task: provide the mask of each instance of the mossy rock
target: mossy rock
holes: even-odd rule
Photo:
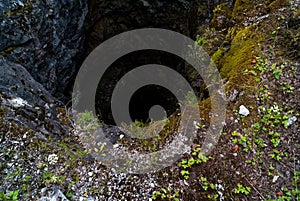
[[[236,0],[235,4],[234,5],[232,17],[234,18],[250,10],[249,9],[249,8],[254,6],[255,5],[251,4],[251,2],[255,2],[255,1],[247,0]]]
[[[238,31],[232,41],[231,46],[227,54],[223,55],[225,56],[218,61],[221,67],[220,73],[222,78],[224,78],[229,82],[229,86],[236,88],[248,86],[253,86],[254,79],[249,78],[250,75],[244,75],[245,69],[251,69],[252,67],[251,63],[254,57],[259,54],[258,45],[263,39],[264,41],[264,36],[259,34],[256,30],[256,26],[250,26],[246,28]]]
[[[226,2],[219,5],[215,8],[213,12],[214,12],[214,16],[212,20],[211,21],[210,26],[215,28],[216,30],[227,29],[232,25],[231,17],[232,13],[232,8],[229,3],[230,2]]]
[[[235,2],[232,14],[232,18],[235,20],[240,21],[245,19],[245,17],[252,16],[256,16],[266,14],[269,12],[269,8],[266,6],[268,5],[273,1],[271,0],[267,0],[262,3],[261,1],[257,0],[236,0],[236,2]]]

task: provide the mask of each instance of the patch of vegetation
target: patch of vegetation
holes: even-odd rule
[[[179,191],[177,190],[175,190],[171,188],[161,188],[158,190],[153,192],[152,197],[150,197],[154,200],[160,199],[173,201],[177,201],[181,200],[179,198]]]
[[[201,151],[200,145],[194,145],[191,158],[186,159],[182,159],[181,162],[178,163],[178,166],[182,168],[182,170],[180,172],[184,179],[189,179],[189,169],[191,169],[193,165],[199,164],[202,163],[206,163],[212,157],[208,157],[202,152]]]
[[[5,193],[0,192],[0,200],[7,201],[18,201],[19,191],[21,190],[17,190],[15,191],[11,191],[7,194],[3,194]]]
[[[250,187],[246,187],[241,184],[237,184],[237,188],[233,189],[233,191],[235,194],[239,194],[239,193],[247,195],[251,192],[251,188]]]

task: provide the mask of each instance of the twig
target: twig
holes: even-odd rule
[[[246,180],[251,186],[260,196],[262,200],[265,200],[265,198],[254,186],[251,182],[248,182],[250,181],[246,178],[245,177]]]

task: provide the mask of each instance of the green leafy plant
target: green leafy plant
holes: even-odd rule
[[[236,131],[233,131],[232,134],[232,141],[234,144],[238,144],[243,146],[243,150],[246,152],[248,152],[250,144],[250,142],[247,137],[246,135],[242,135],[242,134]]]
[[[269,156],[273,159],[277,160],[278,161],[282,160],[283,156],[284,157],[289,155],[285,152],[279,151],[275,149],[273,149],[273,153],[269,154]]]
[[[66,197],[71,199],[74,195],[70,192],[67,192],[66,195]]]
[[[216,201],[219,196],[218,194],[214,194],[210,195],[210,193],[207,197],[211,200]]]
[[[100,124],[98,118],[95,117],[91,111],[85,111],[85,112],[78,114],[78,116],[76,120],[75,124],[80,127],[80,130],[85,131],[92,131],[96,129]]]
[[[16,191],[11,191],[7,194],[0,192],[0,200],[9,201],[18,201],[19,191],[21,190],[14,190]]]
[[[47,184],[52,183],[61,183],[65,180],[66,176],[59,176],[47,171],[44,171],[43,174],[43,182]]]
[[[175,190],[171,188],[162,188],[159,190],[155,191],[152,193],[152,197],[150,197],[154,200],[161,198],[162,199],[166,199],[175,201],[179,201],[179,191],[177,190]]]
[[[241,184],[237,184],[237,188],[233,189],[234,193],[237,194],[241,193],[242,194],[248,195],[250,193],[251,189],[250,187],[245,187]]]
[[[215,187],[213,183],[209,183],[207,179],[208,178],[203,177],[200,177],[201,185],[202,183],[202,188],[206,191],[207,191],[209,187],[213,190],[215,189]]]
[[[9,179],[17,177],[21,175],[23,168],[19,167],[16,168],[19,169],[15,172],[12,172],[8,174],[7,178],[9,178]]]
[[[268,59],[265,59],[260,57],[256,57],[256,61],[257,61],[256,65],[254,67],[255,69],[259,70],[262,75],[268,68]]]
[[[196,38],[196,44],[201,46],[207,43],[207,41],[205,37],[199,36]]]
[[[190,167],[191,169],[193,165],[207,162],[211,157],[207,157],[202,151],[201,153],[201,149],[199,145],[195,145],[192,152],[192,156],[187,160],[188,159],[182,159],[178,164],[179,168],[180,167],[184,169],[180,171],[181,175],[186,179],[190,178],[189,177],[189,172],[188,170]]]
[[[185,170],[182,170],[180,171],[181,175],[185,178],[183,179],[188,179],[189,177],[189,171]]]

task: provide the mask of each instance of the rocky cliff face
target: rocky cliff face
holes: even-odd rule
[[[19,0],[9,0],[0,2],[0,54],[9,60],[14,63],[23,65],[36,81],[42,84],[50,93],[59,97],[64,93],[64,87],[69,84],[71,76],[75,73],[75,67],[79,60],[82,50],[83,52],[84,33],[83,28],[85,17],[87,13],[87,0],[70,0],[58,1],[48,0],[44,1],[36,0],[31,1]]]
[[[56,1],[48,0],[44,1],[36,0],[31,1],[19,0],[0,1],[0,73],[1,71],[0,91],[4,100],[1,104],[10,109],[8,115],[10,120],[14,120],[35,130],[46,132],[60,134],[64,129],[57,121],[55,113],[55,108],[61,105],[56,99],[64,96],[66,88],[69,84],[72,76],[76,71],[76,67],[81,58],[83,50],[84,34],[84,22],[88,9],[86,0],[72,0]]]
[[[0,84],[2,96],[9,99],[20,98],[30,103],[31,108],[27,105],[19,116],[23,119],[18,121],[35,128],[37,124],[43,124],[42,122],[33,124],[28,122],[34,120],[43,120],[36,114],[35,107],[50,111],[44,112],[48,119],[55,119],[55,108],[59,105],[57,100],[65,101],[69,95],[73,80],[82,61],[94,48],[107,39],[122,32],[138,28],[155,27],[170,29],[194,38],[198,24],[210,17],[212,9],[215,5],[224,1],[212,1],[158,0],[154,1],[142,0],[109,1],[99,0],[69,0],[59,1],[47,0],[43,1],[37,0],[30,1],[24,0],[9,0],[0,3],[0,69],[2,78]],[[54,108],[45,108],[45,104]],[[58,133],[60,126],[55,126]]]

